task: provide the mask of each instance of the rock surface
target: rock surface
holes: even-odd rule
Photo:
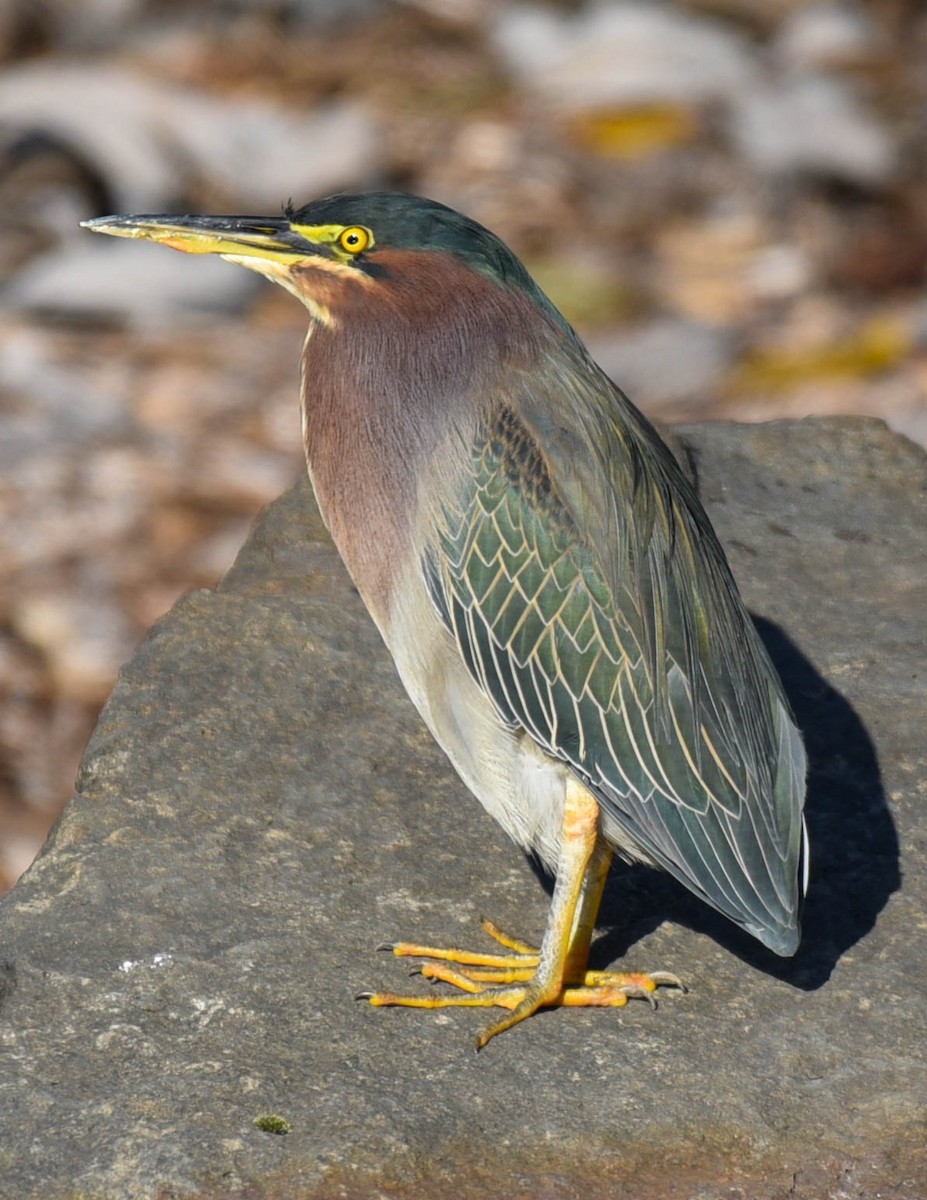
[[[794,961],[777,960],[664,878],[640,869],[617,869],[609,886],[595,961],[678,971],[692,990],[613,1012],[545,1012],[473,1054],[473,1038],[486,1013],[375,1010],[351,998],[364,987],[403,987],[404,965],[373,948],[396,936],[476,944],[481,912],[529,938],[542,930],[548,897],[528,865],[458,781],[420,724],[301,484],[266,511],[219,588],[190,594],[151,633],[122,674],[85,756],[76,794],[40,858],[0,907],[0,1198],[22,1200],[91,1197],[582,1197],[814,1198],[909,1200],[927,1195],[927,1004],[922,987],[927,875],[924,648],[927,566],[924,453],[875,421],[827,420],[752,426],[684,427],[679,436],[746,596],[781,669],[809,747],[812,878],[802,947]],[[286,1118],[285,1137],[254,1125],[270,1115]]]

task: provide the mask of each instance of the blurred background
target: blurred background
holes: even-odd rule
[[[657,420],[758,419],[841,413],[877,415],[912,439],[927,444],[927,13],[923,0],[701,0],[520,4],[491,0],[0,0],[0,891],[28,865],[70,793],[79,757],[116,673],[146,629],[188,588],[213,584],[231,562],[255,514],[301,472],[296,370],[307,318],[291,297],[228,263],[85,234],[80,219],[117,212],[229,212],[273,215],[333,190],[381,187],[424,193],[466,211],[507,239],[631,397]]]

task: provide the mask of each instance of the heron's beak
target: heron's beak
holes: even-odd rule
[[[81,222],[82,226],[94,232],[119,237],[150,240],[190,254],[216,254],[248,266],[247,259],[289,265],[310,258],[332,259],[327,244],[310,240],[285,218],[183,215],[157,215],[143,214],[107,216]]]

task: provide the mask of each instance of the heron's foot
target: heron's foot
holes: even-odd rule
[[[476,1041],[480,1049],[491,1037],[544,1007],[624,1007],[630,999],[645,999],[655,1008],[654,992],[660,985],[686,990],[678,977],[665,971],[652,973],[595,971],[568,968],[562,981],[543,982],[539,970],[540,950],[503,932],[493,922],[483,919],[480,925],[506,952],[487,953],[401,942],[382,946],[400,957],[418,957],[426,960],[416,971],[430,981],[447,983],[458,990],[454,993],[436,991],[422,996],[387,992],[363,992],[357,997],[377,1006],[399,1006],[434,1009],[448,1007],[501,1007],[509,1013],[483,1031]]]

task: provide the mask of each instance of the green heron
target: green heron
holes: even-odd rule
[[[421,995],[362,993],[373,1005],[502,1007],[506,1011],[479,1036],[478,1045],[546,1005],[619,1006],[679,981],[672,974],[588,971],[589,947],[612,854],[662,868],[780,955],[795,953],[807,856],[803,820],[806,755],[780,682],[737,591],[721,546],[693,489],[650,424],[590,358],[581,341],[510,250],[489,230],[441,204],[406,194],[333,195],[276,218],[149,215],[105,217],[85,223],[95,232],[154,240],[188,253],[215,253],[276,281],[302,301],[311,317],[302,360],[302,420],[309,471],[322,515],[422,717],[469,788],[508,833],[557,876],[545,933],[538,949],[483,923],[502,948],[491,955],[399,942],[388,949],[426,958],[423,975],[455,986]]]

